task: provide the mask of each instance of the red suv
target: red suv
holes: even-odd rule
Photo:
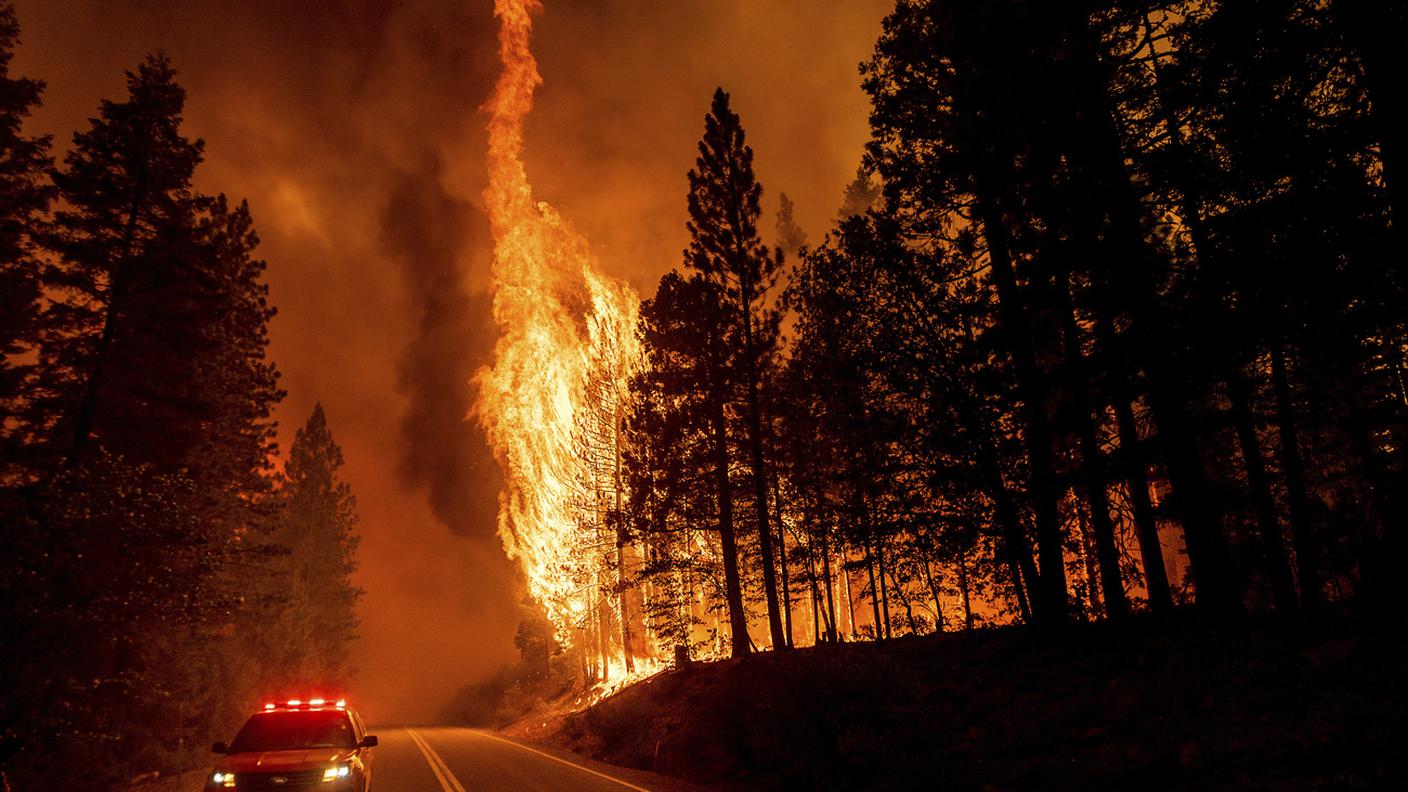
[[[377,737],[367,734],[361,718],[342,701],[315,698],[308,700],[290,700],[283,704],[266,704],[263,710],[250,717],[230,744],[215,742],[212,751],[225,756],[216,763],[206,785],[207,790],[327,790],[366,792],[371,780],[372,750],[377,744]]]

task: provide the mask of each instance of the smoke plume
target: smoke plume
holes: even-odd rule
[[[398,471],[407,484],[425,488],[434,514],[443,525],[457,534],[482,538],[494,536],[501,477],[478,425],[468,417],[473,405],[472,376],[491,357],[494,332],[490,298],[483,291],[471,295],[465,291],[469,273],[482,270],[491,247],[486,218],[471,205],[447,193],[441,185],[442,165],[437,157],[427,156],[418,169],[403,173],[391,192],[382,221],[383,244],[389,256],[400,265],[411,310],[419,319],[415,336],[405,348],[398,364],[398,389],[410,399],[400,425],[403,444]]]

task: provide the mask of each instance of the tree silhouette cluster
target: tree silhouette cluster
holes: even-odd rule
[[[639,578],[652,594],[648,615],[659,636],[678,645],[744,654],[754,645],[893,636],[1019,620],[1054,628],[1071,621],[1165,615],[1185,604],[1215,618],[1252,610],[1312,613],[1351,606],[1378,613],[1401,609],[1408,397],[1404,382],[1408,276],[1402,252],[1404,98],[1388,74],[1404,53],[1405,4],[1299,0],[1078,2],[901,0],[861,72],[871,103],[872,141],[830,233],[809,248],[784,195],[772,250],[759,237],[760,195],[740,122],[722,91],[715,95],[688,193],[690,248],[641,311],[646,364],[635,380],[628,461],[633,530],[649,550]]]
[[[337,474],[342,461],[320,407],[293,441],[288,461],[278,470],[272,410],[284,395],[266,351],[270,307],[249,207],[195,191],[191,183],[204,147],[180,130],[185,94],[165,56],[150,56],[127,76],[127,98],[102,103],[88,130],[77,133],[61,164],[53,162],[51,138],[26,135],[21,126],[41,99],[42,83],[8,73],[19,32],[12,6],[0,3],[0,403],[2,407],[0,482],[0,774],[17,788],[111,789],[144,772],[169,772],[203,765],[202,748],[237,725],[262,694],[347,684],[357,591],[348,582],[356,546],[354,501]]]

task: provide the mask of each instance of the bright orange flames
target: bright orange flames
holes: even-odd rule
[[[521,564],[531,594],[543,605],[563,640],[615,648],[603,652],[603,671],[616,665],[619,644],[601,638],[610,632],[612,603],[602,601],[612,581],[616,540],[603,515],[620,506],[621,480],[601,458],[602,453],[619,458],[619,443],[614,443],[628,373],[640,355],[634,331],[639,299],[628,286],[602,275],[585,239],[548,204],[534,200],[523,162],[523,126],[541,78],[530,48],[532,15],[541,9],[537,0],[496,0],[495,12],[500,22],[499,50],[503,69],[486,109],[489,114],[488,186],[484,194],[495,243],[493,311],[500,332],[494,364],[478,373],[479,415],[505,473],[506,491],[501,495],[498,531],[508,554]]]

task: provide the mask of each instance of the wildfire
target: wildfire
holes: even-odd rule
[[[639,299],[629,287],[602,274],[584,238],[548,204],[534,199],[523,161],[523,126],[541,78],[530,48],[532,15],[541,9],[537,0],[497,0],[494,11],[500,23],[499,51],[503,69],[486,108],[489,115],[488,186],[484,194],[495,243],[493,314],[500,330],[493,365],[479,372],[479,415],[505,473],[505,492],[501,495],[498,531],[507,553],[521,564],[531,594],[544,606],[562,639],[601,648],[603,678],[618,652],[630,656],[618,625],[629,622],[625,607],[603,592],[620,588],[605,576],[619,573],[618,537],[605,516],[620,507],[619,444],[620,411],[628,373],[639,354],[634,335]]]

